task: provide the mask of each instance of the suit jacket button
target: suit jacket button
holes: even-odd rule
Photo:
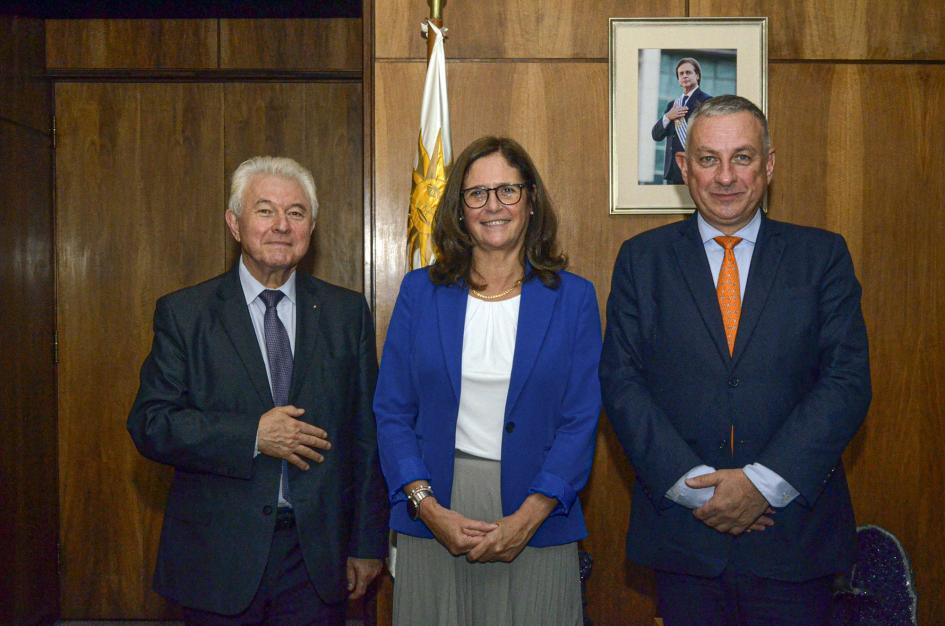
[[[512,433],[515,429],[515,423],[510,421],[506,425],[505,429],[507,433]]]
[[[263,514],[267,516],[272,514],[273,510],[273,507],[269,505],[265,505],[262,510]]]
[[[733,388],[737,387],[740,383],[740,381],[738,377],[732,377],[727,382],[728,386]]]

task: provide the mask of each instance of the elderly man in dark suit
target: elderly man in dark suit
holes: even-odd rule
[[[855,525],[841,455],[865,417],[871,396],[866,330],[860,307],[861,292],[844,239],[837,234],[770,220],[759,209],[775,165],[764,115],[754,104],[738,96],[720,96],[705,102],[690,121],[688,150],[676,158],[698,210],[692,218],[644,233],[624,243],[615,266],[600,373],[607,414],[636,472],[627,550],[630,559],[655,569],[659,610],[667,626],[775,624],[824,625],[829,622],[833,573],[849,568],[855,557]]]
[[[703,102],[709,99],[710,95],[701,90],[701,66],[695,58],[686,57],[679,60],[675,67],[676,77],[683,91],[677,98],[667,103],[664,113],[654,126],[650,134],[654,141],[666,140],[663,175],[664,184],[683,184],[683,178],[676,160],[676,153],[685,152],[688,132],[688,121]]]
[[[343,624],[346,597],[357,598],[380,570],[387,539],[384,487],[379,472],[374,421],[371,406],[376,377],[375,338],[370,314],[363,296],[296,272],[296,266],[308,250],[318,206],[311,173],[290,158],[256,157],[245,162],[234,172],[226,223],[243,252],[231,272],[163,297],[157,301],[152,350],[142,366],[139,391],[127,422],[132,438],[142,455],[175,468],[164,519],[154,583],[156,591],[183,606],[186,622],[196,624]]]

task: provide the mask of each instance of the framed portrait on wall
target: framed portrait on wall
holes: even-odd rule
[[[767,18],[611,18],[609,57],[610,83],[610,213],[689,213],[695,206],[681,177],[675,155],[685,150],[688,126],[687,121],[703,102],[715,95],[736,94],[751,100],[767,114]]]

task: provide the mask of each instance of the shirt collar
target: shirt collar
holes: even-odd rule
[[[739,237],[743,240],[753,245],[756,243],[761,223],[761,213],[760,209],[756,209],[755,213],[751,220],[747,224],[733,235]],[[697,212],[697,221],[700,234],[704,245],[718,236],[725,235],[706,221],[701,214]]]
[[[247,268],[241,254],[239,264],[239,276],[244,295],[247,305],[251,304],[260,294],[263,291],[268,289],[254,277]],[[294,270],[285,283],[277,289],[283,292],[286,298],[295,305],[296,287],[296,274]]]

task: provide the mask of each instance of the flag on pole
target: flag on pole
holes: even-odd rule
[[[432,226],[434,216],[445,187],[447,175],[452,162],[452,156],[446,74],[446,65],[442,31],[428,20],[422,27],[429,37],[434,38],[432,53],[429,59],[422,101],[417,157],[414,164],[408,221],[407,252],[408,270],[431,265],[435,257],[432,241]]]

